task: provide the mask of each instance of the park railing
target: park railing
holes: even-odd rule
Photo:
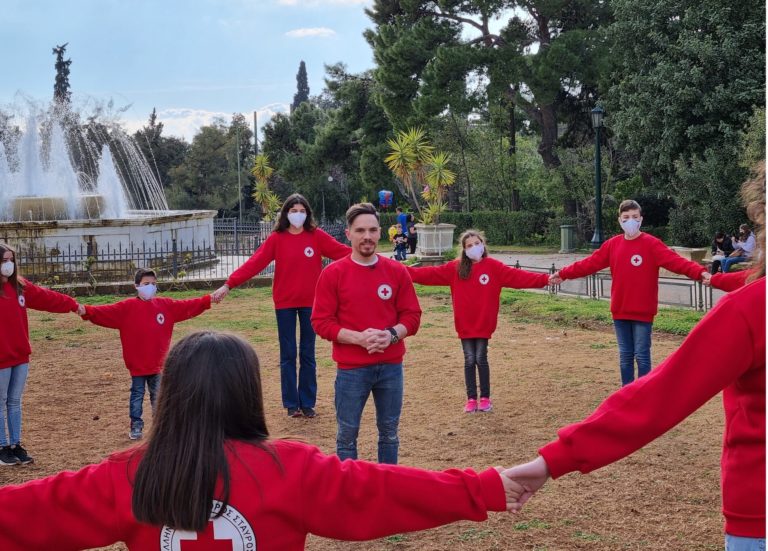
[[[272,225],[267,223],[242,224],[235,220],[224,219],[214,221],[214,239],[213,243],[175,240],[135,243],[126,248],[95,248],[88,242],[76,247],[71,246],[40,249],[33,244],[21,245],[16,249],[20,275],[33,282],[49,286],[73,287],[82,285],[94,287],[100,284],[132,283],[136,270],[141,267],[153,269],[161,280],[186,281],[205,281],[225,279],[245,262],[266,239],[272,231]],[[323,226],[324,230],[342,243],[345,239],[343,223],[331,223]],[[274,266],[270,264],[261,275],[272,275]]]

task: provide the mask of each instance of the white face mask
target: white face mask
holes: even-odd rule
[[[471,246],[467,249],[465,249],[465,255],[472,260],[479,261],[483,256],[485,249],[483,244],[476,244]]]
[[[302,212],[289,212],[287,215],[289,222],[293,227],[298,228],[302,227],[306,219],[306,213]]]
[[[144,300],[150,300],[156,295],[157,289],[156,284],[149,284],[137,286],[137,291],[140,298]]]
[[[0,266],[0,274],[5,277],[11,277],[13,274],[15,269],[15,265],[13,261],[4,261]]]
[[[628,219],[620,222],[620,224],[627,237],[634,237],[639,233],[641,225],[641,220],[632,219]]]

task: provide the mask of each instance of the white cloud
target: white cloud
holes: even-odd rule
[[[324,27],[318,27],[316,28],[302,28],[289,31],[284,34],[291,38],[306,38],[310,37],[327,38],[337,35],[334,30]]]
[[[157,111],[157,120],[163,124],[163,135],[181,138],[190,143],[202,127],[212,124],[216,119],[223,119],[228,124],[232,117],[232,113],[219,112],[187,108],[172,108]],[[274,103],[257,109],[257,121],[260,135],[264,125],[268,123],[275,114],[289,112],[289,104]],[[123,119],[123,124],[128,132],[133,133],[146,125],[147,119]],[[248,121],[252,121],[252,113],[243,113]]]

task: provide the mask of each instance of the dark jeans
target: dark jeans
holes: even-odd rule
[[[490,371],[487,357],[488,345],[489,340],[481,338],[474,338],[472,339],[461,339],[462,346],[464,357],[464,371],[467,397],[471,399],[477,399],[476,370],[479,375],[480,385],[480,396],[486,398],[490,398]]]
[[[409,248],[409,252],[411,255],[415,254],[417,243],[417,238],[415,237],[411,237],[409,236],[407,243]]]
[[[144,424],[142,419],[144,394],[146,385],[149,392],[151,408],[154,414],[157,395],[159,389],[161,376],[159,373],[154,375],[138,376],[132,376],[132,381],[130,393],[129,412],[131,423],[131,427],[136,427],[143,428]]]
[[[312,309],[308,307],[277,309],[276,313],[280,352],[280,364],[282,399],[284,408],[314,408],[316,403],[317,389],[315,351],[315,334],[310,321]],[[297,355],[296,326],[297,316],[299,321],[300,331],[299,347],[298,351],[299,359],[298,381],[296,366]]]
[[[636,359],[637,365],[638,378],[648,374],[651,369],[651,343],[652,323],[630,320],[614,320],[614,325],[619,351],[619,362],[622,386],[634,382],[634,365]]]
[[[337,437],[336,442],[337,456],[341,459],[357,459],[357,440],[362,413],[369,395],[373,394],[378,432],[378,463],[397,464],[399,444],[398,429],[402,407],[403,391],[403,364],[375,364],[353,369],[338,369],[335,384],[335,402],[337,421]]]

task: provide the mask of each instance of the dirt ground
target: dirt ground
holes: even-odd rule
[[[454,333],[449,296],[422,296],[423,318],[420,334],[408,339],[400,455],[401,463],[426,468],[509,466],[535,458],[537,448],[554,438],[557,427],[582,419],[619,384],[615,338],[611,330],[562,329],[515,319],[502,308],[499,326],[490,347],[493,413],[468,415],[463,413],[464,391],[460,344]],[[463,522],[426,532],[405,534],[365,543],[345,543],[309,537],[307,550],[470,550],[673,549],[677,550],[722,549],[722,522],[719,510],[719,457],[723,420],[719,396],[665,436],[625,460],[588,475],[573,474],[547,484],[518,516],[496,513],[483,523]],[[82,322],[75,316],[29,312],[34,353],[24,403],[23,441],[37,462],[32,466],[2,468],[0,484],[16,483],[97,462],[111,452],[127,446],[129,376],[121,361],[118,333]],[[330,343],[318,340],[318,417],[312,420],[287,418],[280,404],[277,339],[272,303],[267,290],[246,296],[233,295],[210,312],[176,327],[175,339],[200,328],[231,330],[249,338],[261,356],[269,428],[273,436],[297,436],[333,454],[335,431],[333,403],[334,364],[330,360]],[[376,459],[374,408],[370,401],[364,415],[359,443],[361,458]],[[653,353],[656,364],[673,351],[681,339],[654,335]],[[116,544],[111,550],[126,549]]]

